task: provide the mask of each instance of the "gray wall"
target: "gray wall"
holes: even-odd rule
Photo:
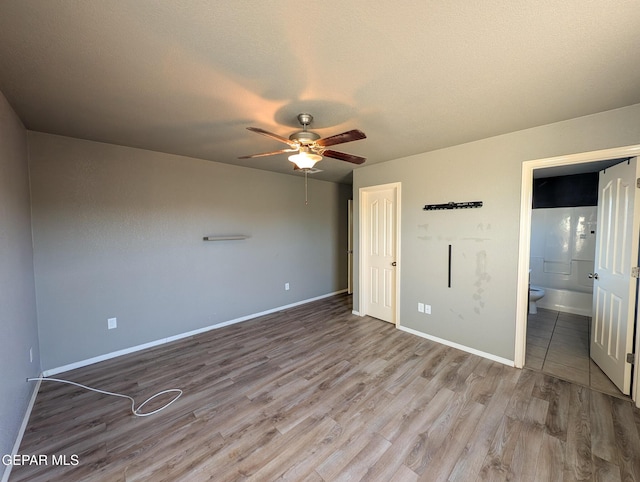
[[[393,182],[402,182],[401,273],[400,321],[403,326],[509,360],[514,360],[521,168],[523,161],[640,143],[640,104],[624,108],[491,138],[475,142],[356,169],[354,173],[354,218],[357,226],[359,222],[359,188]],[[466,210],[422,211],[423,205],[450,202],[483,201],[483,208]],[[452,289],[447,287],[447,251],[450,243],[453,251]],[[354,282],[354,310],[359,311],[358,301],[360,282],[356,275]],[[417,302],[432,304],[432,315],[417,312]],[[355,229],[355,272],[357,276],[359,233]]]
[[[40,367],[35,300],[33,260],[27,155],[27,132],[7,102],[0,92],[0,328],[2,332],[0,339],[0,378],[2,385],[0,392],[0,455],[10,454],[35,386],[26,382],[26,378],[39,375]],[[29,351],[33,347],[34,361],[30,362]],[[5,467],[0,463],[0,478]]]
[[[346,244],[347,201],[351,193],[350,186],[309,179],[309,206],[304,204],[304,178],[142,150],[39,133],[29,132],[36,290],[43,370],[54,368],[347,288]],[[202,236],[240,234],[251,236],[243,241],[203,242]],[[119,328],[107,331],[107,318],[117,317]],[[290,291],[283,289],[286,282],[290,283]]]

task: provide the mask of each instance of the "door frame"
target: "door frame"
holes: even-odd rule
[[[353,200],[349,198],[348,203],[348,238],[347,242],[348,276],[348,282],[347,293],[352,295],[353,291]]]
[[[640,144],[567,155],[526,161],[522,163],[522,176],[520,210],[519,248],[517,280],[515,342],[514,365],[518,368],[523,368],[525,359],[528,304],[529,292],[529,274],[532,200],[533,188],[533,170],[542,168],[573,165],[602,160],[629,157],[640,157]],[[640,349],[635,349],[635,370],[632,378],[631,397],[640,408],[639,384],[640,378]],[[636,329],[635,347],[640,347],[640,330]],[[636,307],[636,327],[638,324],[638,307]],[[640,216],[640,212],[633,215]]]
[[[359,229],[359,313],[362,317],[368,314],[368,306],[367,297],[369,290],[368,275],[367,277],[368,267],[365,254],[367,247],[366,233],[369,227],[370,221],[368,211],[366,208],[367,199],[369,194],[378,191],[391,189],[395,189],[395,211],[396,223],[394,236],[395,238],[395,255],[396,263],[394,281],[394,292],[393,323],[396,327],[400,327],[400,293],[401,251],[401,182],[397,182],[359,188],[359,212],[360,216]]]

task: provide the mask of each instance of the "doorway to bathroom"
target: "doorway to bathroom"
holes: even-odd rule
[[[586,163],[577,167],[565,168],[543,168],[534,170],[532,205],[529,273],[530,281],[529,313],[527,319],[527,330],[525,367],[587,386],[592,386],[608,393],[616,393],[617,389],[590,359],[589,349],[597,220],[598,187],[600,163]]]
[[[562,207],[560,211],[553,212],[553,208],[532,209],[534,177],[540,179],[597,172],[640,154],[640,145],[533,161],[523,162],[520,239],[520,257],[519,261],[515,365],[545,371],[560,378],[582,377],[578,382],[602,391],[609,391],[612,385],[589,356],[589,348],[594,338],[589,307],[591,285],[595,272],[592,251],[595,251],[595,241],[598,231],[592,212],[595,208],[587,206]],[[540,307],[537,314],[528,315],[530,273],[532,283],[546,284],[545,295],[536,304]],[[637,403],[637,372],[627,391]],[[625,302],[632,312],[632,329],[636,320],[635,289],[634,299]],[[637,254],[638,239],[627,239],[626,246],[634,245]],[[548,226],[544,234],[536,226]],[[635,342],[632,331],[631,346]]]

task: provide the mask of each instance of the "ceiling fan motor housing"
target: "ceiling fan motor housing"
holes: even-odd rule
[[[289,138],[290,140],[299,142],[302,145],[308,145],[321,138],[319,135],[313,132],[309,131],[300,131],[290,135]]]

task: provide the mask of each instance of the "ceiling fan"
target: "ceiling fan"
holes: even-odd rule
[[[289,156],[289,160],[294,163],[294,170],[310,171],[318,160],[322,160],[322,156],[330,157],[355,164],[361,164],[365,162],[366,158],[329,149],[326,147],[367,138],[363,131],[355,129],[321,139],[317,133],[307,130],[313,119],[312,115],[303,113],[296,116],[304,130],[291,134],[288,139],[260,128],[254,127],[246,127],[249,130],[287,144],[289,147],[281,150],[270,152],[239,157],[239,159],[245,159],[269,156],[286,153],[297,153]]]

